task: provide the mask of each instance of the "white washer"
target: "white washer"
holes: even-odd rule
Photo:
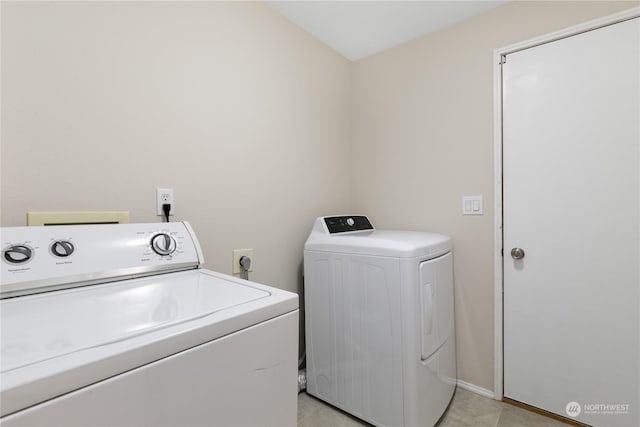
[[[307,392],[376,426],[433,426],[446,410],[456,386],[456,372],[451,241],[449,237],[433,233],[375,230],[366,216],[318,217],[305,246],[304,255],[307,369]]]
[[[237,426],[296,426],[297,418],[298,295],[199,268],[203,258],[196,238],[188,223],[150,224],[29,227],[1,228],[1,334],[0,423],[5,427],[17,425],[104,426],[187,426],[214,425]]]

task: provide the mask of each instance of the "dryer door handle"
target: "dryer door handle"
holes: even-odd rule
[[[429,335],[431,335],[433,328],[433,289],[431,283],[426,283],[421,286],[421,308],[422,326],[423,346],[423,350],[425,346],[424,340],[425,341]]]
[[[421,307],[420,308],[422,320],[421,324],[422,332],[421,340],[422,344],[422,359],[430,355],[432,351],[431,346],[433,343],[433,338],[431,335],[433,331],[433,288],[430,283],[423,283],[420,289],[421,294],[420,303]]]

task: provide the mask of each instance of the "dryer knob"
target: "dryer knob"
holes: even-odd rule
[[[176,242],[173,237],[166,233],[160,233],[153,236],[151,240],[151,247],[158,255],[165,256],[171,255],[176,249]]]
[[[13,264],[21,264],[26,262],[30,260],[33,256],[33,250],[29,247],[25,245],[12,245],[3,250],[3,257],[6,262]]]

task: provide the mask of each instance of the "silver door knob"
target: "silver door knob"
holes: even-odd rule
[[[525,254],[524,250],[521,248],[513,248],[510,253],[511,253],[512,258],[516,260],[520,260],[520,259],[524,258]]]

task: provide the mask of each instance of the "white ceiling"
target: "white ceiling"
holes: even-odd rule
[[[385,1],[277,1],[267,0],[268,4],[275,10],[343,55],[350,60],[357,60],[451,25],[487,11],[508,2],[508,0],[494,1],[461,1],[457,0],[439,1],[426,0],[416,1],[391,0]]]

